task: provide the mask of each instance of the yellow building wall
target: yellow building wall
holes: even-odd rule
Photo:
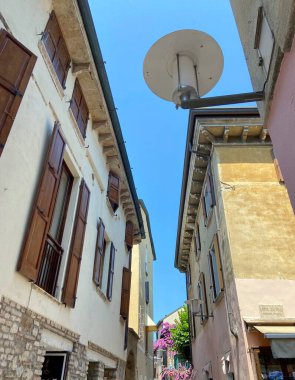
[[[222,190],[222,196],[234,274],[236,278],[275,279],[295,279],[294,261],[295,241],[295,219],[285,186],[279,183],[275,167],[273,163],[272,149],[270,146],[234,147],[215,147],[220,186]]]

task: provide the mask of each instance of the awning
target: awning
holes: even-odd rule
[[[147,315],[147,317],[146,328],[147,332],[152,332],[157,331],[157,327],[155,323],[149,315]]]
[[[259,326],[255,325],[254,328],[265,335],[266,338],[270,339],[274,339],[278,338],[283,339],[288,339],[295,338],[295,326]]]
[[[272,353],[274,358],[295,358],[295,326],[254,326],[254,328],[265,335],[265,337],[271,340],[271,347]]]

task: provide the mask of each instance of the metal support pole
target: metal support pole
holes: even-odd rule
[[[265,96],[264,91],[257,92],[245,93],[237,94],[220,96],[214,97],[204,98],[185,100],[181,102],[181,108],[186,109],[191,109],[209,107],[225,105],[234,104],[244,103],[256,101],[260,101],[264,100]]]

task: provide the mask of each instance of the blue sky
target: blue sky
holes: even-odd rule
[[[197,29],[210,34],[221,46],[224,56],[224,69],[221,79],[209,95],[213,96],[251,91],[249,76],[229,1],[228,0],[89,0],[90,5],[111,88],[122,130],[139,198],[143,199],[149,212],[157,258],[154,267],[154,320],[156,321],[182,305],[186,298],[185,285],[185,277],[174,268],[175,247],[185,144],[189,112],[181,109],[176,111],[174,105],[155,96],[148,88],[143,79],[142,68],[145,55],[153,43],[166,34],[181,29]]]

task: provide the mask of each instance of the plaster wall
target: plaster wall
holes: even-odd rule
[[[129,256],[124,243],[126,220],[121,206],[114,215],[110,210],[106,201],[106,193],[109,169],[97,138],[97,133],[92,128],[92,120],[90,115],[85,142],[80,136],[79,131],[69,112],[69,105],[76,76],[69,71],[63,97],[59,94],[49,73],[48,68],[39,50],[40,33],[44,30],[52,7],[51,0],[26,0],[25,8],[16,0],[7,1],[1,0],[0,7],[3,18],[0,22],[1,27],[8,27],[12,34],[38,57],[36,64],[0,160],[0,223],[1,227],[0,234],[1,247],[0,256],[0,296],[3,295],[28,308],[55,321],[80,335],[80,343],[87,345],[89,340],[124,361],[127,353],[123,351],[124,323],[120,318],[120,310],[122,271],[123,266],[128,266]],[[63,244],[65,249],[64,256],[67,257],[71,238],[71,227],[74,219],[80,180],[84,177],[91,194],[77,294],[76,305],[74,309],[66,307],[57,299],[50,296],[23,277],[16,270],[35,194],[53,125],[56,120],[60,122],[62,131],[67,143],[65,160],[74,176],[74,185],[71,197]],[[92,278],[98,217],[103,219],[108,237],[114,244],[116,249],[115,270],[112,302],[108,301],[94,285]]]
[[[273,142],[275,155],[278,159],[280,166],[286,185],[293,208],[295,211],[295,179],[294,172],[295,152],[293,147],[293,143],[295,136],[294,124],[295,106],[295,75],[294,71],[295,63],[295,41],[293,40],[292,48],[289,53],[285,53],[280,70],[280,72],[275,89],[270,112],[267,124],[268,129]]]
[[[255,35],[257,22],[258,8],[262,6],[269,26],[274,36],[274,43],[272,57],[272,61],[269,72],[268,79],[265,88],[267,102],[258,102],[258,107],[262,116],[268,111],[268,101],[272,94],[280,69],[280,65],[284,53],[290,50],[295,29],[294,20],[295,5],[293,0],[274,1],[270,0],[230,0],[244,52],[250,75],[253,87],[257,92],[262,90],[267,77],[267,73],[263,65],[259,63],[259,55],[258,50],[254,48]]]
[[[129,316],[129,327],[133,329],[137,334],[138,338],[136,354],[136,367],[137,375],[139,380],[153,380],[153,332],[145,332],[147,323],[147,316],[153,318],[153,264],[154,260],[151,242],[151,238],[147,225],[147,216],[141,206],[141,211],[146,235],[145,239],[142,239],[141,243],[134,247],[132,251],[132,275],[131,292]],[[145,282],[149,281],[149,304],[146,304]]]
[[[241,378],[257,379],[254,357],[248,349],[254,346],[265,345],[270,345],[260,334],[248,332],[245,327],[244,319],[261,320],[269,319],[274,320],[275,316],[265,317],[258,306],[263,305],[279,305],[283,310],[282,314],[278,319],[282,321],[286,318],[294,317],[294,309],[292,301],[294,297],[294,267],[292,256],[294,249],[294,239],[295,223],[292,209],[285,186],[279,183],[274,165],[271,146],[229,146],[215,146],[214,155],[214,161],[217,169],[216,192],[218,193],[221,231],[223,230],[222,247],[227,247],[228,257],[224,272],[231,328],[237,333],[237,339],[232,338],[233,363]]]
[[[295,221],[293,212],[285,186],[279,183],[273,163],[271,147],[230,147],[224,148],[220,147],[216,149],[219,161],[219,177],[222,182],[229,184],[226,190],[223,186],[222,195],[225,215],[230,245],[234,276],[239,279],[245,278],[262,279],[282,279],[295,280],[295,274],[293,268],[293,254],[295,247]]]
[[[215,238],[218,240],[220,255],[222,262],[222,268],[225,261],[226,254],[225,247],[221,246],[222,238],[219,217],[218,203],[219,204],[217,193],[217,205],[213,208],[211,213],[208,218],[204,217],[202,201],[199,205],[197,220],[199,228],[201,244],[201,251],[197,253],[195,239],[193,239],[190,253],[191,285],[189,288],[189,299],[199,298],[197,287],[200,277],[201,272],[204,272],[205,286],[207,301],[209,318],[202,323],[201,318],[197,316],[193,318],[195,319],[196,337],[192,341],[192,353],[194,370],[196,373],[196,379],[204,379],[204,368],[210,363],[212,374],[214,379],[223,379],[225,376],[222,371],[222,357],[229,351],[231,351],[231,342],[228,321],[226,299],[225,291],[221,292],[218,298],[214,302],[213,291],[211,284],[209,268],[209,251]],[[214,183],[216,183],[216,171],[214,167],[214,163],[212,163],[212,173],[214,177]]]

